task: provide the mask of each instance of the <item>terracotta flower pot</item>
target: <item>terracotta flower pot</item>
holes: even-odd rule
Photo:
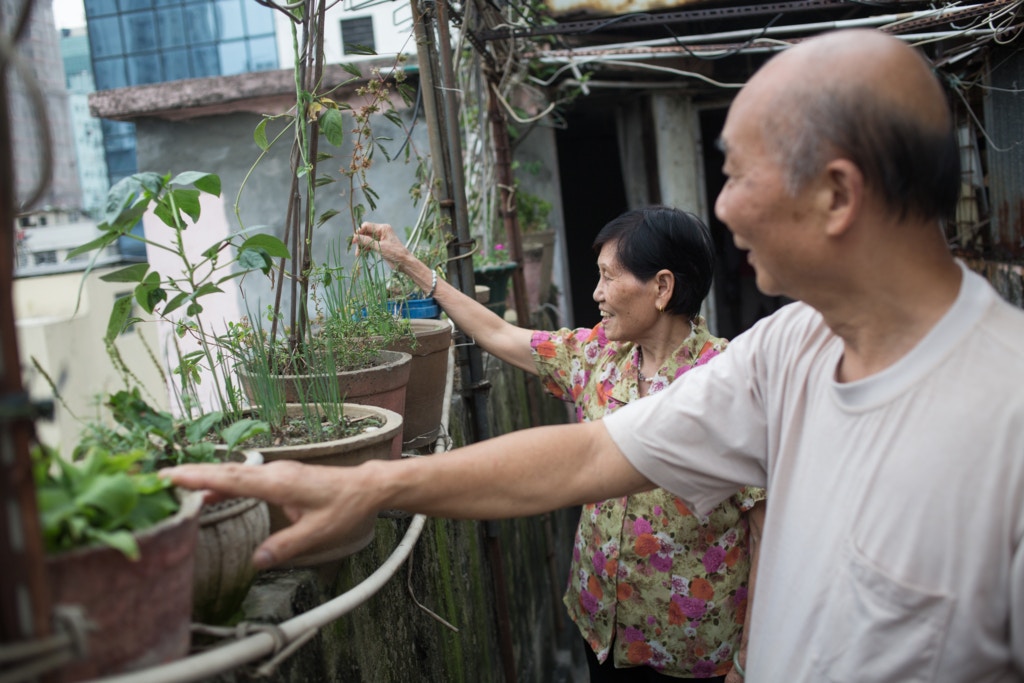
[[[372,459],[390,459],[392,439],[400,436],[402,429],[402,416],[392,411],[378,407],[345,403],[344,408],[345,415],[352,418],[375,416],[385,420],[382,427],[351,436],[331,441],[288,446],[269,447],[260,449],[266,462],[285,459],[301,461],[306,464],[332,466],[355,466]],[[289,564],[293,566],[309,566],[340,559],[366,547],[373,539],[376,516],[371,516],[362,521],[348,538],[337,544],[320,546],[292,560]],[[270,532],[274,533],[290,525],[290,521],[279,507],[270,505]],[[290,414],[302,415],[302,406],[291,404],[288,408]]]
[[[381,364],[361,370],[337,372],[339,394],[344,402],[380,407],[404,415],[407,388],[412,357],[407,353],[386,350],[381,352]],[[278,375],[282,384],[286,403],[301,403],[301,397],[313,394],[311,375]],[[401,458],[402,434],[400,430],[394,437],[390,452],[393,459]],[[250,400],[254,400],[247,375],[243,372],[238,375]]]
[[[255,550],[269,535],[269,514],[266,502],[253,498],[233,498],[202,507],[199,522],[199,533],[196,548],[192,619],[200,623],[218,624],[227,622],[239,610],[257,573],[250,560]],[[244,451],[245,464],[256,466],[263,464],[263,457],[258,451]]]
[[[540,232],[523,235],[523,273],[528,302],[528,310],[532,312],[538,310],[548,299],[550,292],[552,280],[555,234],[552,229]],[[507,307],[514,309],[515,305],[514,293],[510,287],[507,299]]]
[[[449,351],[452,335],[451,325],[446,321],[413,318],[410,322],[415,340],[404,340],[388,348],[411,354],[412,358],[405,404],[403,435],[403,447],[409,449],[423,447],[434,442],[439,434],[449,360]]]
[[[190,641],[191,599],[193,584],[194,558],[202,496],[196,492],[182,493],[180,510],[173,516],[136,535],[140,551],[140,560],[132,561],[113,548],[101,546],[78,549],[47,557],[46,566],[54,605],[80,606],[91,627],[87,631],[87,657],[70,663],[55,673],[54,680],[65,682],[85,680],[148,667],[176,660],[188,653]]]

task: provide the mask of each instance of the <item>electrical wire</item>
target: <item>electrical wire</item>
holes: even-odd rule
[[[724,59],[740,53],[757,41],[765,37],[774,24],[781,19],[784,15],[780,13],[776,15],[763,27],[758,35],[752,37],[742,44],[724,53],[713,56],[704,56],[695,52],[681,41],[677,35],[673,32],[668,24],[664,25],[665,30],[670,33],[676,44],[680,47],[690,56],[697,59],[711,61]]]

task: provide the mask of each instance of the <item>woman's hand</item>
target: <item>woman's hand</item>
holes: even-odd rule
[[[392,268],[401,271],[408,272],[408,264],[417,260],[397,236],[390,224],[383,224],[364,222],[356,231],[353,239],[358,248],[372,249],[379,252]]]

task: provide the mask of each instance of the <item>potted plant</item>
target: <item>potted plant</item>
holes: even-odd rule
[[[387,281],[390,302],[400,305],[392,310],[409,319],[406,323],[411,333],[401,335],[385,344],[389,350],[409,353],[412,357],[404,414],[403,445],[404,449],[418,449],[432,444],[439,436],[449,362],[449,349],[452,339],[452,325],[446,320],[439,320],[440,309],[429,292],[422,292],[404,272],[392,271]],[[407,230],[406,247],[437,274],[447,259],[448,236],[436,211],[436,202],[426,201],[415,228]]]
[[[391,102],[394,90],[410,105],[416,92],[404,82],[403,55],[399,55],[389,70],[372,69],[368,79],[353,65],[341,65],[353,78],[338,86],[325,82],[323,42],[315,39],[324,31],[323,6],[308,1],[287,11],[295,35],[293,61],[296,78],[295,107],[285,115],[264,117],[254,135],[261,152],[254,169],[277,140],[291,139],[291,186],[285,198],[288,207],[283,234],[291,253],[276,263],[274,302],[266,319],[266,329],[257,329],[257,337],[268,342],[267,354],[284,356],[284,361],[272,363],[284,369],[296,359],[311,359],[306,347],[317,353],[331,345],[339,371],[345,372],[379,363],[393,364],[396,359],[379,354],[394,333],[387,326],[392,311],[387,307],[387,291],[377,277],[379,271],[365,254],[359,255],[346,278],[339,278],[341,249],[318,244],[317,230],[339,213],[336,209],[324,210],[316,204],[319,191],[341,181],[353,231],[367,210],[375,209],[378,196],[366,177],[376,158],[391,160],[385,141],[374,132],[370,118],[380,113],[397,126],[402,124]],[[339,148],[348,136],[352,151],[339,170],[339,178],[323,172],[323,165],[333,158],[332,148]],[[334,99],[333,90],[357,81],[357,105]],[[324,294],[343,281],[349,283],[339,301],[324,301]],[[271,139],[267,133],[269,123],[282,119],[287,126]],[[388,403],[357,397],[401,412],[401,401]],[[333,262],[317,262],[320,253],[334,256]]]
[[[372,420],[363,414],[348,419],[338,385],[322,381],[303,386],[295,398],[301,405],[297,412],[286,407],[286,397],[278,384],[279,363],[299,363],[323,372],[334,359],[333,353],[320,353],[314,345],[291,348],[280,338],[272,340],[240,321],[228,323],[226,331],[220,332],[203,319],[204,301],[250,271],[270,272],[273,258],[286,258],[289,252],[277,237],[261,233],[239,233],[215,241],[194,258],[184,246],[183,233],[201,217],[200,194],[219,195],[219,178],[212,174],[189,172],[175,176],[144,173],[126,178],[110,189],[101,237],[71,252],[70,257],[99,248],[122,235],[145,242],[148,247],[172,252],[179,272],[159,272],[146,263],[135,264],[103,276],[106,280],[134,284],[134,300],[145,310],[173,328],[177,338],[192,340],[196,349],[179,353],[176,375],[181,421],[142,407],[133,411],[139,396],[127,396],[116,408],[123,424],[149,431],[149,438],[173,445],[167,456],[214,457],[218,445],[204,435],[217,430],[229,449],[247,439],[247,446],[265,453],[288,440],[333,442],[359,428],[388,425],[393,439],[395,424],[400,429],[401,419],[382,413]],[[130,315],[131,302],[124,298],[116,301],[108,323],[107,340],[110,345],[126,326],[140,321]],[[171,239],[164,241],[131,233],[131,226],[149,210],[168,228]],[[213,385],[214,410],[203,409],[197,397],[199,385],[205,381]],[[237,371],[242,365],[251,395],[247,398]],[[179,445],[179,433],[186,445]]]
[[[74,612],[63,609],[64,618],[89,621],[90,628],[84,630],[86,656],[55,672],[54,681],[78,681],[145,667],[177,659],[188,653],[195,548],[201,495],[187,492],[179,500],[157,474],[140,472],[139,462],[145,457],[139,449],[125,451],[93,444],[84,449],[74,463],[60,457],[53,450],[37,446],[33,454],[38,507],[48,556],[45,567],[54,604],[73,606]]]
[[[263,457],[257,450],[241,450],[242,444],[270,431],[267,423],[246,417],[230,421],[219,411],[177,418],[152,406],[141,397],[138,386],[110,394],[105,404],[109,408],[115,423],[113,427],[96,423],[88,424],[80,441],[83,446],[118,444],[123,448],[133,447],[142,454],[139,464],[143,472],[186,463],[235,461],[253,465],[263,464]],[[269,534],[269,515],[266,503],[255,498],[234,498],[203,505],[200,511],[192,596],[192,619],[201,623],[227,623],[238,612],[256,574],[250,560],[252,554]]]
[[[551,287],[554,251],[555,233],[549,226],[548,220],[552,207],[551,202],[525,190],[517,179],[515,186],[515,199],[517,215],[522,238],[523,254],[523,270],[529,304],[529,310],[534,311],[547,301]],[[510,305],[514,307],[514,297],[510,297]]]
[[[489,300],[485,305],[500,316],[504,316],[508,291],[509,279],[517,266],[516,262],[510,260],[509,252],[504,243],[496,242],[488,246],[486,244],[473,255],[475,282],[489,288]]]

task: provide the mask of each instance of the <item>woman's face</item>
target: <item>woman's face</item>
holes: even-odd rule
[[[656,305],[658,290],[656,279],[646,283],[641,282],[621,265],[616,255],[617,242],[610,242],[603,245],[597,261],[600,278],[592,297],[598,304],[608,339],[614,341],[637,341],[655,324],[659,315]]]

